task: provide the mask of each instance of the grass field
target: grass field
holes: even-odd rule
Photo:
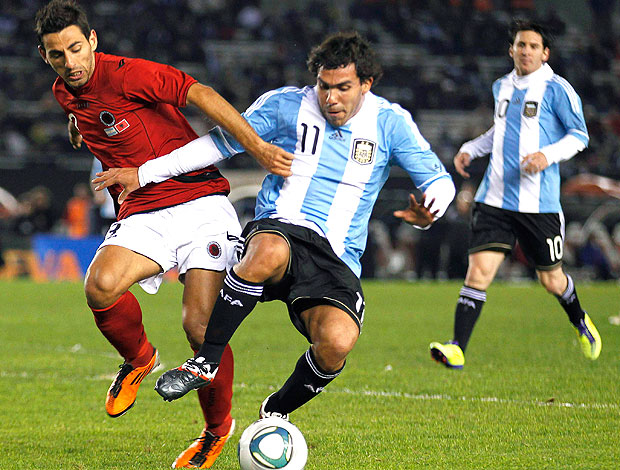
[[[603,337],[603,351],[597,362],[582,357],[574,332],[557,302],[537,285],[494,285],[468,350],[465,370],[449,371],[429,360],[428,342],[451,339],[454,306],[460,284],[365,282],[367,307],[365,329],[342,374],[322,395],[292,415],[292,421],[303,431],[309,446],[308,470],[415,469],[617,469],[620,463],[620,327],[610,325],[606,317],[619,311],[620,288],[614,284],[578,284],[579,296]],[[108,419],[103,407],[105,394],[121,360],[98,331],[84,302],[81,285],[68,283],[40,284],[0,281],[0,469],[165,469],[202,427],[201,415],[194,396],[165,404],[152,389],[160,370],[145,379],[135,407],[121,419]],[[239,428],[213,469],[237,469],[236,446],[241,430],[255,419],[260,401],[282,383],[307,345],[292,326],[282,304],[261,304],[234,337],[232,345],[237,357],[233,412]],[[142,303],[148,336],[160,350],[164,368],[174,367],[189,356],[180,322],[180,286],[166,283],[155,297],[133,290]]]

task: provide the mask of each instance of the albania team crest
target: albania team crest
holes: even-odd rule
[[[373,162],[376,145],[377,144],[369,140],[363,139],[355,139],[353,143],[352,159],[358,163],[364,165],[369,164]]]
[[[222,250],[219,244],[215,241],[212,241],[208,243],[207,248],[208,253],[212,258],[216,258],[216,259],[220,257],[222,253]]]

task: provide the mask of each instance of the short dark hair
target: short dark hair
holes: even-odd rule
[[[42,38],[45,34],[56,33],[70,26],[75,25],[79,27],[83,33],[85,37],[89,37],[91,29],[85,11],[73,0],[52,0],[38,11],[35,18],[35,31],[38,37],[39,44],[43,46]]]
[[[313,48],[308,56],[307,65],[309,71],[316,77],[321,68],[330,70],[346,66],[352,63],[355,64],[357,74],[361,82],[365,81],[372,78],[374,84],[383,76],[383,71],[369,42],[357,32],[339,32],[328,37],[319,45]]]
[[[514,41],[518,32],[523,31],[533,31],[541,35],[544,48],[551,48],[553,43],[553,38],[550,32],[544,25],[528,20],[519,19],[515,19],[512,24],[509,31],[510,39],[510,44],[514,44]]]

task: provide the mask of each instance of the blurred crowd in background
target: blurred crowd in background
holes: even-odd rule
[[[511,69],[507,28],[514,17],[536,19],[550,26],[556,38],[549,65],[570,82],[582,98],[590,139],[590,148],[560,166],[563,182],[582,174],[603,175],[612,182],[620,180],[620,8],[615,0],[586,0],[588,17],[579,24],[567,14],[571,1],[539,2],[532,0],[353,0],[334,2],[323,0],[270,2],[263,0],[97,0],[82,2],[99,37],[99,50],[125,56],[140,57],[174,65],[216,89],[241,112],[265,91],[285,85],[303,86],[314,81],[305,68],[306,53],[332,31],[356,29],[368,37],[379,53],[386,73],[373,91],[410,110],[422,132],[455,179],[459,192],[447,215],[429,232],[420,232],[398,223],[390,213],[404,205],[412,184],[397,171],[380,196],[370,227],[369,248],[363,262],[366,277],[463,278],[467,267],[466,240],[471,202],[487,161],[475,162],[472,181],[463,182],[453,170],[452,159],[461,144],[487,130],[492,123],[493,103],[490,84]],[[33,16],[44,0],[0,1],[0,171],[12,177],[0,180],[0,242],[6,246],[21,243],[36,232],[53,232],[78,237],[88,234],[102,234],[110,220],[109,201],[93,194],[88,184],[92,158],[86,149],[73,151],[66,135],[66,118],[50,92],[55,75],[38,55],[33,27]],[[573,192],[562,199],[567,219],[565,261],[583,276],[598,279],[614,279],[620,277],[620,211],[614,208],[620,201],[609,192]],[[529,278],[533,272],[517,249],[511,263],[505,263],[504,278]],[[223,164],[224,173],[259,168],[250,158],[239,157]],[[187,117],[200,135],[208,130],[208,124],[194,111],[188,108]],[[37,169],[48,169],[50,175],[66,174],[67,180],[41,178],[33,185]]]

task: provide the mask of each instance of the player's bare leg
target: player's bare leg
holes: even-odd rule
[[[221,452],[227,440],[234,432],[235,423],[230,414],[232,403],[232,385],[234,374],[234,360],[229,345],[225,350],[216,376],[211,384],[197,390],[198,399],[205,419],[205,425],[199,437],[195,439],[189,447],[182,452],[173,463],[173,468],[210,468]],[[191,347],[196,353],[204,339],[205,330],[226,273],[199,269],[189,269],[182,279],[185,287],[183,295],[183,327]]]
[[[281,281],[288,266],[289,258],[289,247],[287,242],[282,236],[269,233],[260,233],[249,239],[244,257],[225,277],[222,293],[217,299],[205,335],[204,341],[199,352],[180,366],[165,373],[158,379],[155,389],[165,400],[170,401],[180,398],[192,390],[207,386],[216,375],[222,354],[231,337],[245,318],[254,308],[262,294],[264,284]]]
[[[124,359],[123,363],[107,393],[106,400],[106,410],[109,416],[116,417],[121,416],[133,406],[140,383],[159,363],[157,351],[148,340],[142,322],[142,314],[138,301],[128,289],[132,285],[140,280],[158,274],[161,270],[160,266],[150,259],[123,247],[109,245],[101,248],[96,254],[87,271],[85,281],[85,291],[88,304],[91,308],[98,328]]]
[[[187,337],[190,347],[194,350],[198,350],[204,340],[204,334],[224,279],[226,274],[225,272],[221,272],[201,269],[189,269],[181,279],[184,285],[183,298],[183,328]]]
[[[456,369],[461,369],[465,362],[464,353],[483,306],[486,301],[486,291],[494,279],[501,264],[505,258],[505,253],[496,251],[480,251],[469,255],[469,265],[465,281],[460,293],[455,310],[454,333],[453,339],[447,343],[435,342],[430,344],[430,352],[433,359],[449,368]]]

